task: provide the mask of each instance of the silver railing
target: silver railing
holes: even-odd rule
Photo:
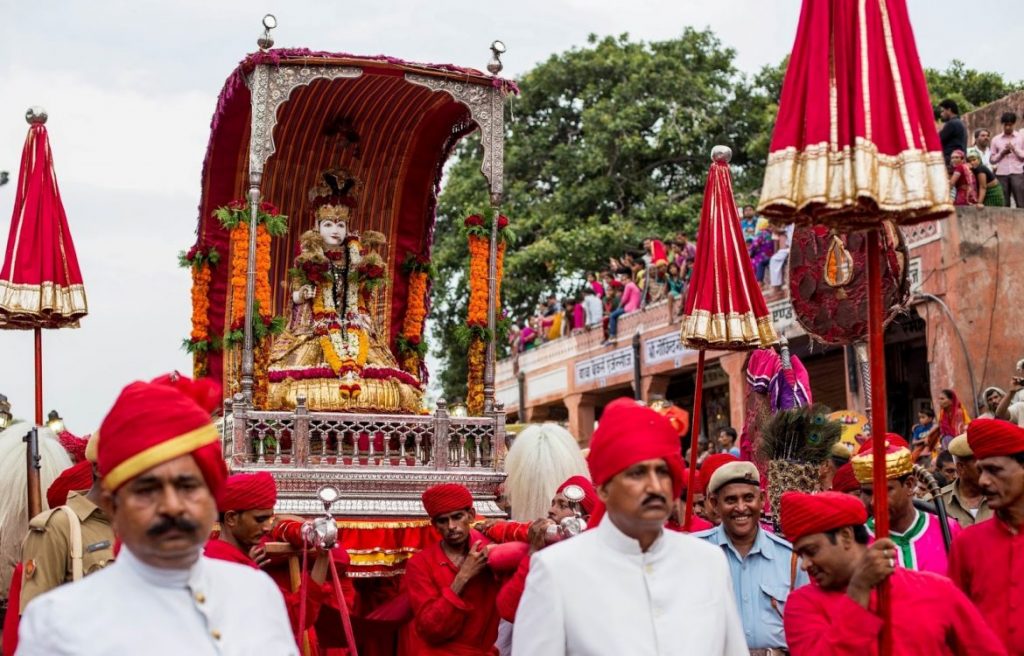
[[[367,414],[309,411],[302,396],[293,411],[263,411],[249,408],[243,393],[233,399],[230,422],[225,421],[223,431],[224,451],[233,465],[242,467],[355,469],[362,468],[391,468],[395,470],[480,470],[501,471],[505,454],[505,409],[498,405],[492,413],[482,417],[454,417],[449,414],[445,402],[441,399],[434,415]]]

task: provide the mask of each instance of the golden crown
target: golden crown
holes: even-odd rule
[[[322,205],[315,210],[315,218],[317,222],[324,220],[341,221],[348,221],[352,209],[344,205]]]
[[[900,478],[913,472],[912,454],[908,449],[901,447],[885,454],[886,475],[887,479]],[[851,461],[855,478],[861,483],[870,483],[873,479],[873,452],[854,456]]]

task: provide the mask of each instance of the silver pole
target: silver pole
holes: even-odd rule
[[[488,285],[488,328],[490,335],[486,350],[484,376],[484,414],[491,414],[494,409],[496,341],[496,300],[497,278],[497,263],[498,221],[497,206],[501,199],[493,194],[491,200],[494,216],[492,221],[489,250]]]
[[[247,404],[251,407],[253,395],[254,355],[254,338],[252,329],[256,273],[257,223],[260,195],[261,171],[250,172],[249,183],[250,218],[246,288],[246,303],[244,323],[244,338],[241,388]]]

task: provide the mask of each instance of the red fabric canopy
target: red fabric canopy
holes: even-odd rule
[[[0,273],[0,328],[15,329],[78,327],[78,321],[88,313],[83,281],[58,187],[45,122],[36,118],[30,127],[23,151],[17,191],[4,263]]]
[[[798,31],[785,78],[758,210],[769,218],[789,222],[824,223],[843,227],[874,226],[886,218],[904,224],[944,217],[952,212],[947,175],[936,130],[934,115],[909,20],[905,0],[804,0]]]
[[[753,269],[745,243],[734,198],[730,170],[726,159],[715,159],[708,174],[697,240],[697,251],[687,295],[681,333],[683,344],[691,348],[727,350],[743,350],[761,348],[774,344],[778,339]]]

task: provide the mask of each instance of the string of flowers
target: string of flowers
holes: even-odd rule
[[[511,239],[508,218],[503,215],[489,214],[486,218],[475,213],[466,218],[464,223],[467,232],[469,256],[469,298],[465,330],[456,334],[460,341],[468,342],[467,361],[467,410],[472,415],[482,414],[484,405],[483,386],[483,377],[487,344],[491,337],[488,321],[490,242],[493,221],[497,221],[498,237],[498,254],[495,264],[497,272],[495,302],[500,309],[500,283],[506,242]]]
[[[192,280],[191,295],[192,303],[191,332],[189,338],[183,340],[183,348],[193,356],[193,377],[202,377],[208,373],[208,351],[220,348],[220,340],[216,338],[212,339],[209,334],[209,289],[212,277],[211,268],[219,262],[220,258],[219,252],[214,247],[204,250],[195,244],[190,250],[179,252],[179,266],[190,269]]]
[[[423,379],[422,364],[428,349],[427,345],[423,338],[424,323],[427,313],[426,303],[429,284],[433,277],[433,268],[428,257],[424,255],[418,256],[409,251],[403,264],[403,270],[408,276],[408,289],[406,309],[401,330],[396,342],[397,349],[404,370]]]
[[[266,400],[270,346],[267,336],[281,333],[285,326],[285,318],[273,315],[273,301],[270,280],[272,238],[284,236],[287,232],[287,219],[273,203],[261,202],[257,210],[256,237],[255,279],[252,326],[254,339],[254,382],[253,400],[255,407],[264,407]],[[231,305],[223,342],[226,348],[235,348],[243,345],[246,304],[246,286],[251,217],[249,204],[243,200],[236,200],[214,211],[214,216],[229,234],[231,268],[229,274],[230,297]]]

